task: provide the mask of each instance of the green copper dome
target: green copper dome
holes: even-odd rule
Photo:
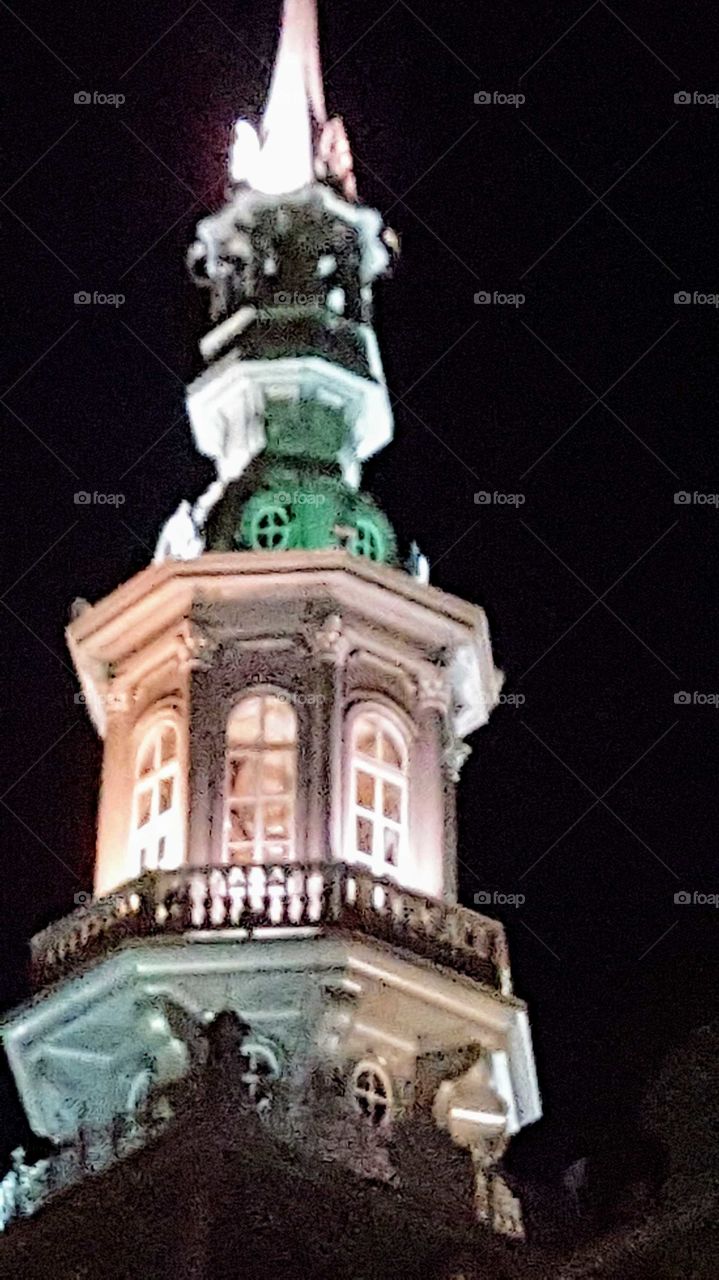
[[[211,515],[207,529],[207,546],[213,550],[314,550],[341,547],[380,563],[396,561],[396,539],[389,521],[369,496],[350,487],[344,480],[337,456],[347,444],[348,429],[342,412],[314,400],[268,401],[266,412],[266,447],[262,453],[227,490]]]

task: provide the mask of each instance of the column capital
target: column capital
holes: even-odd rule
[[[443,750],[442,762],[445,774],[448,780],[457,783],[460,779],[461,769],[471,753],[472,749],[465,741],[452,733]]]
[[[337,666],[344,666],[350,651],[351,643],[345,631],[343,621],[340,615],[335,613],[326,616],[319,626],[307,629],[307,635],[312,652],[323,660]]]
[[[179,664],[182,670],[193,669],[209,670],[212,664],[213,657],[219,645],[219,640],[209,629],[206,625],[201,623],[194,619],[187,619],[182,623],[178,636],[178,644]]]

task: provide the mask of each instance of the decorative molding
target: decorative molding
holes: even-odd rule
[[[450,782],[459,783],[461,770],[473,749],[460,738],[453,734],[444,748],[442,762],[445,775]]]
[[[447,673],[444,669],[428,665],[425,669],[420,671],[417,676],[417,694],[420,710],[434,709],[444,713],[448,712],[450,699],[450,686]]]
[[[111,677],[106,690],[102,695],[105,716],[107,725],[116,719],[121,717],[131,708],[137,697],[136,690],[128,688],[126,684],[122,687],[115,687],[120,683]]]
[[[326,616],[320,625],[315,629],[308,628],[307,634],[312,652],[323,660],[341,668],[345,665],[352,646],[351,640],[347,634],[341,616],[335,613]]]
[[[178,643],[179,663],[181,670],[193,669],[210,670],[214,656],[219,646],[219,639],[208,627],[194,619],[185,619],[178,630]]]
[[[373,668],[390,681],[389,697],[395,702],[394,688],[399,684],[405,699],[405,709],[409,715],[416,693],[416,681],[406,668],[400,655],[392,660],[376,651],[371,644],[371,639],[360,633],[356,634],[352,646],[353,657],[359,667]],[[375,689],[367,689],[367,698],[376,697],[381,690]],[[414,736],[417,732],[416,723],[413,719],[408,727]],[[353,694],[357,691],[353,689]]]

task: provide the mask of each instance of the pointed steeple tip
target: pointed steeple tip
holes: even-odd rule
[[[280,38],[267,101],[258,134],[248,121],[238,120],[235,126],[230,161],[231,179],[238,184],[246,184],[257,191],[276,195],[290,193],[321,180],[339,187],[347,200],[355,200],[356,192],[351,152],[342,121],[337,117],[327,118],[320,64],[316,0],[284,0]]]

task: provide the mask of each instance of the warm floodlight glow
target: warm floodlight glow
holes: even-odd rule
[[[260,151],[259,139],[253,127],[246,120],[238,120],[235,125],[230,158],[230,172],[233,182],[247,182],[251,185],[255,185],[255,180]]]
[[[253,129],[244,120],[237,123],[231,161],[231,175],[234,181],[246,182],[256,190],[269,194],[280,194],[296,191],[314,180],[313,122],[322,129],[327,120],[319,64],[316,11],[313,0],[285,0],[280,41],[260,134],[261,148]]]

